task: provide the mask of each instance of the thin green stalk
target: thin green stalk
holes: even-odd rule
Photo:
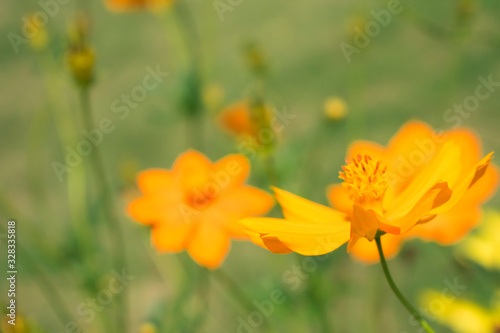
[[[71,314],[67,309],[69,308],[60,294],[60,289],[55,286],[52,282],[42,265],[38,263],[42,261],[37,257],[18,239],[15,244],[19,250],[21,261],[25,261],[26,267],[32,270],[37,277],[34,281],[47,300],[49,304],[60,321],[64,328],[69,322],[76,322]],[[18,210],[13,207],[7,200],[0,195],[0,209],[5,213],[13,217],[15,216],[26,223],[28,223],[27,219],[18,214]],[[1,224],[0,228],[0,232],[7,234],[7,230]],[[33,225],[33,221],[30,221],[29,225]]]
[[[279,187],[280,185],[278,174],[276,170],[276,166],[274,157],[272,154],[268,154],[270,155],[264,157],[264,160],[267,177],[270,185]]]
[[[390,274],[384,254],[382,248],[380,237],[378,234],[375,238],[382,268],[385,276],[387,280],[390,287],[398,299],[410,313],[428,333],[435,333],[433,330],[420,314],[406,299],[402,294],[397,287]]]
[[[247,296],[241,287],[227,274],[220,268],[211,272],[214,277],[226,288],[233,297],[236,302],[241,306],[241,308],[249,313],[256,311],[255,305],[252,302]],[[276,332],[276,331],[265,317],[262,326],[265,331]]]
[[[115,269],[126,269],[126,250],[123,231],[119,221],[116,215],[113,194],[107,179],[105,172],[104,165],[97,146],[94,146],[90,158],[92,168],[95,175],[96,184],[100,195],[100,201],[103,213],[106,220],[112,236],[114,245],[114,257]],[[126,289],[116,296],[118,305],[116,313],[117,327],[117,332],[122,333],[128,332],[128,325],[127,323],[128,313],[127,290]],[[95,123],[93,119],[90,104],[90,97],[88,88],[81,87],[80,95],[81,99],[81,107],[83,123],[84,127],[88,130],[95,128]]]
[[[183,103],[189,124],[187,130],[188,143],[199,150],[203,149],[204,137],[203,131],[202,102],[202,50],[200,46],[200,40],[193,16],[189,8],[189,4],[184,1],[178,1],[175,5],[175,19],[179,30],[185,45],[186,52],[188,60],[188,74],[185,84],[186,85],[183,98]]]
[[[198,267],[197,289],[197,293],[201,302],[201,308],[191,324],[192,324],[188,331],[191,332],[203,332],[203,325],[206,321],[207,316],[209,312],[209,307],[210,303],[209,298],[209,294],[210,284],[208,278],[208,272],[206,268],[202,267]]]

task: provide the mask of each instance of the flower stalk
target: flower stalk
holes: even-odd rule
[[[376,243],[380,258],[380,262],[386,279],[391,289],[394,293],[398,299],[403,305],[418,322],[425,331],[429,333],[435,333],[434,331],[420,314],[409,302],[402,294],[397,287],[389,271],[386,260],[384,255],[380,238],[381,234],[377,234],[375,238]]]
[[[95,176],[96,183],[101,197],[100,201],[102,204],[102,211],[104,216],[107,221],[110,233],[114,239],[114,265],[117,270],[126,269],[125,245],[122,228],[116,215],[113,197],[113,194],[108,184],[102,159],[96,146],[93,146],[94,150],[90,157],[91,167]],[[90,129],[95,128],[90,106],[90,97],[88,87],[80,86],[81,109],[84,128]],[[126,289],[116,296],[118,305],[117,318],[117,332],[128,332],[127,327],[126,320],[128,312],[127,295]]]

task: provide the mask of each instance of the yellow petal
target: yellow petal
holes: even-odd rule
[[[348,245],[347,251],[349,252],[356,243],[359,238],[366,237],[369,241],[373,240],[379,228],[379,222],[377,218],[376,213],[371,210],[367,210],[363,209],[360,205],[356,204],[354,206],[352,221],[351,224],[351,239]]]
[[[393,219],[389,216],[386,216],[386,223],[393,226],[400,228],[400,234],[405,233],[417,224],[422,219],[428,216],[433,209],[442,205],[450,199],[452,192],[448,187],[447,183],[440,182],[436,184],[426,192],[414,206],[405,216]]]
[[[396,193],[395,200],[390,203],[389,207],[386,207],[386,216],[391,220],[403,217],[409,213],[431,188],[435,187],[436,184],[445,182],[454,183],[460,175],[460,147],[453,142],[447,142],[438,153],[436,157],[431,160],[421,171],[416,177],[412,179],[406,188],[400,193]]]
[[[231,154],[219,160],[213,164],[209,173],[210,181],[216,183],[223,191],[243,184],[247,178],[250,171],[250,164],[248,160],[244,155],[238,154]]]
[[[375,263],[379,261],[379,256],[377,247],[375,242],[371,241],[365,238],[361,238],[352,249],[350,253],[354,258],[364,263],[369,264]],[[401,246],[402,241],[402,237],[398,235],[386,234],[381,236],[381,240],[382,246],[386,259],[390,259],[396,256]]]
[[[189,237],[193,227],[193,224],[178,222],[180,223],[161,223],[154,226],[152,231],[151,238],[152,242],[156,249],[162,252],[178,252],[183,250],[186,246]]]
[[[141,172],[138,177],[137,181],[139,189],[145,194],[165,194],[169,192],[176,192],[178,183],[176,180],[173,173],[170,171],[162,169],[150,169]]]
[[[153,224],[160,223],[163,221],[178,220],[180,215],[179,208],[181,204],[181,199],[175,200],[166,200],[165,198],[158,196],[144,196],[131,201],[127,207],[127,213],[135,220],[144,224]]]
[[[221,265],[229,250],[230,246],[230,239],[228,234],[221,228],[217,226],[217,222],[210,220],[203,216],[200,223],[197,225],[189,239],[187,247],[188,252],[193,259],[200,265],[210,269],[214,269]]]
[[[274,199],[271,195],[264,191],[250,186],[241,186],[233,188],[217,199],[209,209],[207,213],[212,216],[214,220],[218,220],[220,224],[228,233],[231,237],[244,238],[249,238],[243,230],[242,226],[239,220],[246,217],[266,214],[274,204]]]
[[[306,223],[327,225],[343,223],[347,223],[346,218],[346,214],[328,207],[318,204],[288,192],[275,187],[272,187],[277,199],[281,206],[285,217],[287,219],[298,221],[302,221]]]
[[[432,211],[433,214],[438,214],[443,213],[453,208],[459,201],[463,196],[468,189],[472,186],[482,177],[483,177],[491,161],[494,152],[491,152],[480,161],[479,161],[475,167],[471,169],[468,173],[453,189],[453,194],[450,200],[445,204],[437,208]]]
[[[354,204],[352,200],[349,198],[349,194],[346,188],[339,184],[335,184],[328,187],[327,192],[327,197],[331,206],[347,214],[351,214],[353,209]]]
[[[349,239],[350,235],[350,224],[342,221],[334,221],[330,224],[324,224],[310,223],[307,221],[299,221],[286,219],[268,218],[247,218],[240,221],[247,229],[251,237],[258,233],[263,242],[256,242],[259,246],[268,241],[276,242],[277,240],[286,247],[295,252],[305,255],[320,255],[331,252],[339,247]]]
[[[204,155],[197,151],[193,150],[189,150],[178,157],[174,163],[173,171],[184,189],[190,189],[196,187],[203,187],[209,179],[207,174],[210,170],[211,164],[210,160]]]
[[[276,254],[287,254],[293,252],[276,238],[268,237],[265,239],[261,238],[261,234],[247,229],[245,231],[248,236],[249,236],[251,241],[256,244]]]

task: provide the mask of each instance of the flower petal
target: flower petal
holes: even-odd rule
[[[267,237],[266,239],[261,238],[261,234],[256,232],[245,229],[246,234],[249,236],[251,241],[256,244],[276,254],[287,254],[293,252],[276,238],[271,237]]]
[[[137,179],[138,186],[142,193],[147,194],[161,194],[163,195],[168,194],[172,194],[178,191],[178,183],[174,175],[171,171],[162,169],[151,169],[140,172]]]
[[[360,238],[366,237],[369,241],[373,240],[379,228],[379,222],[377,218],[376,213],[371,210],[367,210],[363,209],[360,205],[356,204],[354,206],[352,221],[351,224],[351,239],[348,245],[347,252],[350,252],[353,247]]]
[[[233,188],[235,186],[242,185],[247,178],[250,171],[250,164],[247,158],[240,154],[232,154],[234,155],[229,155],[219,160],[213,164],[209,173],[212,182],[216,183],[222,191]]]
[[[281,206],[285,217],[287,219],[298,221],[302,221],[306,223],[326,225],[335,225],[344,223],[348,224],[346,218],[346,214],[328,207],[310,201],[288,192],[275,187],[272,187],[277,199]]]
[[[218,227],[216,222],[203,217],[200,222],[193,231],[190,237],[187,247],[188,252],[193,259],[199,264],[210,269],[215,269],[220,265],[228,253],[230,246],[230,239],[228,234],[222,228]]]
[[[144,196],[131,201],[126,208],[128,214],[135,220],[141,223],[150,225],[162,222],[162,221],[175,220],[179,219],[179,214],[178,205],[181,201],[179,200],[175,202],[166,201],[163,197],[153,196]]]
[[[362,238],[355,245],[349,253],[356,259],[367,264],[377,263],[380,260],[377,247],[374,241],[370,242],[367,238]],[[390,259],[396,256],[400,249],[402,241],[402,237],[397,235],[387,234],[381,236],[381,240],[382,246],[384,253],[385,259]]]
[[[439,215],[429,223],[419,225],[409,231],[406,235],[410,237],[417,236],[429,241],[435,241],[444,245],[449,245],[457,242],[467,235],[469,231],[479,223],[481,218],[481,212],[479,205],[490,197],[498,187],[499,181],[499,172],[497,166],[490,166],[486,171],[485,175],[467,191],[458,203],[451,210]]]
[[[453,194],[450,200],[445,204],[433,210],[432,214],[438,214],[443,213],[449,210],[455,206],[460,200],[469,188],[475,184],[485,173],[487,169],[491,162],[493,151],[480,161],[474,167],[468,171],[468,174],[461,179],[460,182],[453,187]]]
[[[211,164],[210,160],[204,155],[197,151],[193,150],[189,150],[178,157],[174,163],[173,170],[175,176],[179,178],[181,184],[184,189],[190,189],[196,187],[201,187],[206,184]]]
[[[399,227],[399,234],[405,233],[417,224],[423,218],[429,215],[432,210],[444,204],[450,199],[452,192],[446,183],[442,182],[436,184],[426,192],[414,206],[405,216],[393,219],[389,216],[386,215],[386,223],[392,226]]]
[[[155,247],[160,251],[165,252],[177,252],[181,251],[185,248],[193,228],[193,224],[178,222],[180,223],[161,223],[154,226],[152,230],[152,242]]]
[[[353,210],[354,203],[349,197],[348,190],[340,184],[335,184],[328,187],[327,192],[327,197],[331,206],[347,214],[351,214]]]
[[[239,221],[241,218],[265,214],[271,209],[274,204],[274,199],[271,195],[264,191],[250,186],[242,186],[234,188],[226,193],[215,201],[207,213],[213,216],[214,220],[218,219],[220,223],[221,227],[225,228],[228,233],[231,237],[242,238],[246,239],[249,236],[243,231],[243,227]]]
[[[263,241],[264,245],[266,241],[270,241],[274,242],[278,241],[291,250],[304,255],[320,255],[331,252],[339,247],[349,239],[350,233],[350,224],[339,220],[338,223],[324,224],[310,223],[304,220],[300,221],[287,219],[267,218],[247,218],[240,221],[251,233],[258,233]]]
[[[394,200],[386,207],[386,216],[390,219],[394,219],[401,218],[409,213],[416,206],[417,202],[423,198],[429,190],[436,186],[436,184],[445,182],[449,183],[453,183],[457,180],[461,173],[460,160],[460,147],[453,142],[447,142],[440,150],[436,156],[431,160],[407,186],[401,193],[397,193]]]
[[[346,158],[349,160],[355,159],[358,155],[368,155],[375,159],[382,161],[386,160],[388,155],[387,156],[386,148],[382,146],[372,142],[366,141],[360,141],[362,140],[353,142],[349,147]]]

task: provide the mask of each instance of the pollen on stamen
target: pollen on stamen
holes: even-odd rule
[[[374,159],[368,155],[361,155],[359,154],[345,165],[339,175],[340,179],[344,180],[343,186],[348,190],[352,200],[378,200],[382,198],[388,186],[388,178],[386,174],[387,167],[382,164],[379,160]]]

